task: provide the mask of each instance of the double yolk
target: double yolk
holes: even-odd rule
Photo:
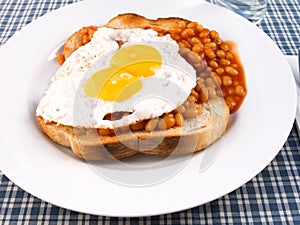
[[[98,98],[106,101],[121,102],[128,99],[142,89],[142,83],[141,79],[148,77],[153,76],[157,70],[161,67],[162,62],[162,58],[158,50],[151,46],[145,45],[133,45],[122,48],[113,55],[110,61],[109,67],[98,71],[91,76],[86,82],[84,86],[85,94],[89,97]]]

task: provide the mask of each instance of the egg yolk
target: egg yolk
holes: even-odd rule
[[[112,101],[121,102],[128,99],[139,91],[142,87],[141,79],[154,75],[157,70],[161,67],[162,58],[158,50],[151,46],[145,45],[133,45],[122,48],[112,56],[110,63],[110,67],[96,72],[87,80],[84,86],[84,89],[87,96],[101,99],[107,101]]]

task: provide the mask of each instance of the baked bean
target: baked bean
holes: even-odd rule
[[[190,28],[188,28],[184,30],[181,32],[181,37],[184,38],[188,38],[194,36],[195,34],[194,30]]]
[[[200,32],[199,37],[203,38],[207,38],[209,36],[210,32],[208,29],[205,28]]]
[[[210,59],[214,59],[216,56],[213,50],[212,50],[208,48],[207,48],[203,50],[205,51],[204,52],[207,58],[208,57]]]
[[[229,97],[225,98],[225,99],[227,106],[228,104],[229,109],[233,109],[236,105],[237,104],[233,98],[234,97]]]
[[[235,63],[230,65],[232,66],[232,67],[237,69],[238,67],[239,66]]]
[[[194,44],[198,44],[202,42],[201,41],[200,39],[196,37],[192,37],[190,41],[190,43],[194,45]]]
[[[168,31],[172,34],[179,34],[183,31],[179,28],[172,28]]]
[[[188,49],[191,49],[192,45],[190,44],[188,40],[182,40],[183,44],[184,42],[186,46]]]
[[[163,118],[172,117],[174,117],[174,115],[171,111],[170,113],[165,113],[163,116]]]
[[[203,26],[199,24],[196,26],[196,30],[199,32],[202,32],[203,30]]]
[[[202,41],[203,44],[206,44],[211,43],[211,39],[209,38],[203,38]]]
[[[227,76],[223,76],[222,78],[222,82],[225,87],[230,86],[232,84],[232,80],[231,77]]]
[[[178,44],[180,48],[187,48],[186,44],[183,42],[179,42],[176,44]]]
[[[232,53],[228,52],[226,52],[226,59],[230,60],[234,60],[232,59],[234,58]]]
[[[229,45],[225,43],[222,43],[220,46],[221,49],[225,51],[229,51],[230,49]]]
[[[65,60],[65,56],[62,54],[58,54],[56,58],[57,59],[57,63],[60,65],[62,65],[63,64]]]
[[[186,40],[182,40],[177,44],[181,47],[185,47],[183,48],[191,49],[192,45],[187,41]]]
[[[147,121],[140,121],[136,123],[130,125],[130,129],[133,131],[137,131],[144,130],[146,122]]]
[[[217,74],[221,75],[222,74],[223,74],[225,70],[223,69],[225,68],[220,68],[222,67],[216,69]]]
[[[179,34],[173,33],[172,32],[171,37],[172,39],[176,41],[178,41],[182,38],[181,37]]]
[[[225,66],[225,71],[229,74],[234,76],[238,75],[238,71],[232,67],[228,66],[226,68]]]
[[[159,119],[157,118],[152,118],[154,119],[150,119],[147,123],[146,122],[145,129],[147,132],[151,132],[152,131],[156,129],[154,128],[156,128],[159,121]]]
[[[222,42],[222,39],[220,38],[219,38],[216,40],[215,41],[219,46]]]
[[[162,120],[161,118],[158,124],[158,128],[161,130],[168,129],[174,126],[175,126],[176,122],[175,118],[172,116],[173,117],[169,116],[165,116],[167,117],[163,117]]]
[[[243,86],[239,85],[238,84],[235,88],[235,94],[239,96],[245,96],[245,91]]]
[[[192,22],[188,24],[187,27],[188,28],[194,28],[199,24],[196,22]]]
[[[165,121],[162,119],[160,119],[158,123],[158,129],[161,130],[167,129],[166,126]]]
[[[182,126],[184,121],[183,115],[180,113],[179,113],[175,114],[176,127],[177,126]]]
[[[213,30],[210,32],[210,37],[215,40],[218,40],[219,38],[219,33],[217,31]]]
[[[194,52],[199,53],[203,51],[203,45],[204,44],[201,43],[193,45],[192,50]]]
[[[227,59],[220,59],[219,62],[220,65],[223,66],[227,66],[231,64],[231,62]]]
[[[235,111],[236,106],[246,94],[246,89],[243,89],[243,80],[240,80],[240,72],[241,68],[239,63],[235,57],[235,52],[232,51],[232,44],[228,42],[223,42],[220,37],[218,32],[213,30],[211,31],[199,24],[194,23],[192,24],[187,24],[185,30],[191,28],[199,36],[189,37],[185,37],[181,36],[180,42],[184,43],[183,45],[190,49],[199,56],[198,61],[200,57],[205,60],[211,71],[205,70],[202,64],[196,62],[196,60],[191,53],[187,58],[188,62],[190,62],[197,71],[197,76],[200,76],[206,80],[199,81],[197,77],[197,84],[193,91],[198,92],[198,97],[191,92],[192,97],[188,99],[195,104],[208,101],[208,98],[212,98],[216,96],[222,96],[223,94],[227,97],[232,97],[233,101],[228,101],[232,110]],[[186,110],[194,106],[188,101],[183,104]],[[182,40],[187,40],[190,45],[189,45]],[[211,78],[212,75],[215,79],[208,79],[206,78]],[[223,89],[220,89],[220,85],[222,85]],[[196,102],[194,97],[198,100]],[[233,88],[226,88],[231,87]]]
[[[210,66],[213,68],[218,68],[219,65],[218,64],[215,60],[211,60],[209,63],[209,67]]]
[[[212,42],[208,42],[207,44],[206,42],[204,46],[209,48],[213,50],[216,49],[217,45],[216,43]]]
[[[217,57],[220,59],[222,59],[226,57],[226,54],[224,50],[218,50],[216,53]]]

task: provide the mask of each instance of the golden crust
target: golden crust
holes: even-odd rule
[[[187,121],[182,127],[176,127],[163,131],[122,133],[115,136],[99,136],[98,132],[94,129],[76,128],[46,121],[42,118],[38,116],[38,122],[44,133],[50,137],[54,141],[60,144],[71,148],[74,153],[79,157],[88,160],[106,160],[112,157],[120,159],[126,157],[139,153],[158,155],[183,154],[197,152],[207,147],[221,137],[225,132],[229,118],[229,110],[226,104],[222,99],[210,103],[209,112]]]
[[[188,20],[176,17],[163,18],[159,18],[155,20],[149,19],[139,15],[130,13],[125,13],[127,14],[122,14],[115,17],[110,20],[109,21],[105,26],[111,28],[117,29],[126,28],[141,28],[145,29],[150,28],[155,30],[159,29],[167,31],[171,30],[173,28],[177,28],[180,21],[189,22]]]

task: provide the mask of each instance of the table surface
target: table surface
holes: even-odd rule
[[[250,181],[231,193],[207,204],[180,212],[164,215],[150,217],[130,218],[117,218],[84,214],[57,207],[39,199],[22,190],[11,181],[0,171],[0,224],[9,224],[23,223],[28,224],[79,224],[84,222],[88,224],[106,224],[110,223],[117,224],[175,224],[179,223],[186,224],[289,224],[300,224],[300,144],[295,125],[282,149],[275,159],[260,173]],[[285,55],[296,55],[300,46],[300,5],[299,0],[269,0],[268,10],[265,17],[258,26],[274,40]],[[41,1],[35,0],[0,0],[0,46],[4,44],[14,33],[35,19],[53,10],[78,1],[79,0],[45,0]]]

